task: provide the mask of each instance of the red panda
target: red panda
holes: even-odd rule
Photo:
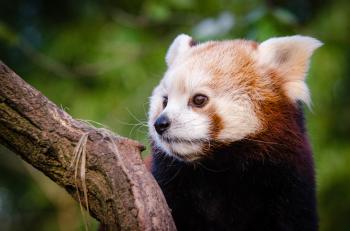
[[[167,70],[159,85],[155,88],[150,99],[149,122],[149,131],[152,147],[152,171],[166,198],[178,230],[267,230],[271,231],[276,230],[317,230],[318,226],[315,197],[315,184],[312,154],[305,129],[301,103],[310,104],[309,92],[305,79],[311,55],[322,43],[313,38],[299,35],[293,36],[272,38],[260,43],[245,40],[213,41],[198,44],[189,36],[182,34],[177,37],[171,45],[166,55]]]

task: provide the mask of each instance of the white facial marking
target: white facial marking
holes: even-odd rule
[[[258,129],[259,123],[252,106],[249,97],[239,90],[233,90],[228,94],[209,88],[207,83],[214,77],[203,71],[193,68],[189,68],[190,64],[184,64],[167,71],[159,86],[155,89],[151,98],[151,104],[149,116],[149,121],[150,133],[158,146],[168,154],[177,156],[180,155],[186,160],[190,159],[194,160],[203,153],[203,145],[210,145],[212,128],[211,114],[200,112],[201,109],[195,109],[189,106],[189,100],[196,94],[200,93],[206,95],[209,99],[209,106],[215,106],[217,115],[222,119],[223,127],[215,139],[224,142],[230,142],[241,139]],[[157,134],[153,125],[158,117],[164,114],[172,121],[169,129],[161,135]],[[164,95],[168,97],[168,101],[166,106],[163,110],[162,103]]]
[[[232,101],[232,97],[222,96],[217,103],[218,113],[221,117],[223,121],[224,126],[218,135],[218,139],[224,141],[230,142],[242,139],[249,134],[251,134],[258,130],[260,126],[260,124],[255,112],[252,106],[252,102],[247,95],[241,95]]]
[[[149,126],[150,134],[156,144],[169,155],[180,156],[187,160],[193,160],[203,154],[203,147],[208,146],[212,138],[212,130],[214,125],[212,119],[213,115],[210,113],[216,113],[216,116],[222,119],[221,123],[222,129],[216,136],[217,141],[230,142],[244,138],[248,134],[253,132],[259,127],[259,123],[252,106],[249,97],[245,96],[240,89],[233,89],[229,93],[224,93],[219,89],[213,89],[213,86],[209,86],[213,81],[214,76],[209,73],[208,68],[210,62],[210,57],[191,56],[191,47],[186,47],[190,37],[179,36],[174,42],[169,49],[167,57],[168,69],[159,85],[155,89],[152,95],[149,116]],[[215,112],[190,106],[189,102],[195,94],[202,94],[207,96],[209,100],[207,107],[215,108]],[[170,119],[171,123],[170,127],[163,133],[159,136],[154,127],[154,123],[160,115],[165,115]],[[228,60],[223,59],[219,55],[215,54],[212,58],[220,61],[222,66],[228,65]],[[162,101],[165,95],[168,99],[166,107],[164,109]]]
[[[185,71],[181,68],[175,68],[168,71],[165,75],[159,86],[155,90],[151,98],[151,105],[149,117],[150,134],[160,147],[169,154],[174,152],[183,155],[189,155],[202,152],[202,148],[201,145],[196,143],[200,140],[204,140],[208,138],[208,135],[210,123],[209,117],[202,113],[198,113],[189,106],[189,100],[198,91],[202,93],[208,90],[202,87],[204,82],[199,80],[203,77],[203,73],[197,73]],[[154,122],[162,113],[170,119],[171,123],[170,128],[162,135],[162,139],[156,132],[153,126]],[[164,96],[168,96],[168,101],[166,107],[162,109],[162,101]]]
[[[248,136],[259,132],[262,128],[262,122],[255,111],[266,98],[261,92],[273,92],[275,97],[280,92],[274,92],[274,84],[279,84],[289,98],[293,100],[301,100],[307,103],[310,101],[308,88],[304,81],[309,59],[312,53],[321,43],[313,38],[301,36],[295,36],[269,39],[259,45],[255,43],[241,40],[217,42],[207,42],[195,46],[191,45],[192,38],[186,35],[179,35],[170,47],[166,56],[166,61],[168,65],[168,69],[160,83],[154,90],[152,94],[149,115],[149,132],[156,145],[168,154],[191,161],[206,154],[210,142],[214,141],[218,143],[229,143],[243,139]],[[172,124],[160,135],[155,131],[154,124],[160,115],[166,115]],[[195,94],[202,94],[208,97],[208,101],[203,108],[199,108],[189,103]],[[275,82],[268,74],[272,70],[276,70],[281,78]],[[168,99],[166,107],[162,108],[164,96]]]

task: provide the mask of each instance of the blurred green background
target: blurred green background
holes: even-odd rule
[[[178,33],[187,33],[201,41],[209,39],[228,39],[241,37],[261,41],[270,37],[297,34],[310,35],[323,41],[325,45],[317,51],[313,57],[308,82],[311,89],[313,102],[312,110],[306,110],[308,125],[316,163],[318,202],[321,231],[335,231],[350,230],[350,46],[350,5],[348,0],[323,1],[319,0],[271,0],[267,1],[249,0],[226,1],[220,0],[167,0],[163,1],[149,0],[103,0],[99,1],[87,0],[0,0],[0,58],[27,81],[76,118],[99,122],[119,134],[147,143],[147,129],[144,123],[147,119],[148,97],[165,70],[164,55],[169,44]],[[0,145],[0,230],[83,230],[84,226],[78,205],[61,189]],[[91,226],[96,227],[98,223],[90,219]]]

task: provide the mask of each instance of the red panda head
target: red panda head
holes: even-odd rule
[[[225,144],[251,137],[269,129],[269,123],[284,114],[284,109],[281,105],[295,105],[298,100],[309,105],[310,101],[308,88],[304,81],[310,57],[315,49],[322,45],[319,41],[310,37],[296,36],[272,38],[260,44],[252,41],[241,40],[223,41],[211,41],[200,44],[195,44],[191,37],[182,34],[177,37],[169,48],[166,57],[168,69],[160,83],[154,90],[151,99],[149,115],[149,132],[156,145],[170,155],[189,161],[193,161],[207,155],[211,148],[211,143],[220,143]]]

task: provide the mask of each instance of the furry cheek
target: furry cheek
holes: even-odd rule
[[[252,134],[257,132],[260,128],[260,122],[255,112],[253,103],[252,103],[247,96],[242,96],[234,100],[225,98],[221,98],[217,103],[217,109],[216,124],[219,120],[220,129],[217,129],[216,133],[216,139],[225,142],[231,142],[239,140],[244,138]]]
[[[181,156],[187,156],[183,159],[189,159],[189,156],[196,153],[199,153],[203,150],[199,141],[208,138],[208,131],[209,123],[207,115],[199,114],[181,105],[182,99],[172,100],[165,109],[163,109],[162,102],[162,93],[155,91],[153,96],[150,99],[150,105],[148,125],[149,127],[149,134],[158,146],[168,154],[178,157]],[[159,136],[155,130],[154,124],[157,119],[163,112],[171,119],[171,125],[163,136]],[[184,103],[188,102],[185,99]]]
[[[208,132],[209,122],[207,116],[198,114],[189,110],[183,111],[176,113],[167,113],[172,119],[172,125],[169,130],[169,136],[172,137],[190,141],[204,139],[208,139]]]

